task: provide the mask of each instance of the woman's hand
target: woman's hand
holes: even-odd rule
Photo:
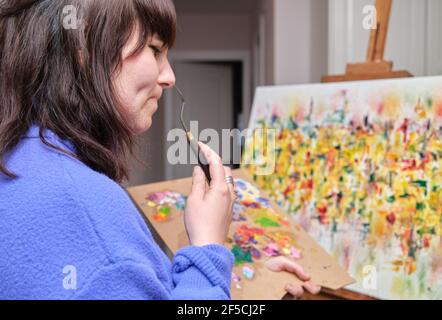
[[[226,183],[225,177],[231,175],[231,169],[223,166],[221,158],[211,149],[203,143],[199,143],[200,149],[206,157],[210,167],[211,182],[210,186],[207,185],[205,175],[199,166],[194,167],[192,189],[188,198],[184,216],[184,221],[191,245],[201,246],[211,244],[224,244],[232,218],[232,209],[235,198],[233,185]]]
[[[276,272],[285,271],[292,273],[297,276],[301,280],[305,282],[301,285],[295,284],[287,284],[284,289],[295,298],[300,298],[303,294],[305,289],[312,294],[317,294],[321,291],[321,287],[314,284],[310,281],[310,276],[305,272],[301,266],[294,261],[284,256],[279,256],[268,259],[265,263],[265,266],[269,269]]]

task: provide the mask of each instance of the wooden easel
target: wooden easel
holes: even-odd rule
[[[324,82],[340,82],[347,81],[368,80],[412,77],[413,75],[407,71],[393,71],[393,62],[384,60],[384,53],[388,30],[389,21],[392,5],[392,0],[376,0],[377,18],[377,28],[372,30],[370,36],[367,55],[367,61],[362,63],[348,64],[344,75],[334,75],[324,76],[321,81]],[[309,294],[304,294],[303,299],[324,299],[328,300],[333,299],[364,300],[373,300],[374,298],[369,296],[344,289],[334,291],[323,289],[319,296],[313,296]]]
[[[412,74],[407,71],[393,71],[393,62],[384,60],[384,53],[388,30],[389,21],[392,5],[392,0],[376,0],[377,22],[377,28],[372,30],[370,36],[366,62],[361,63],[347,64],[346,73],[343,75],[330,75],[322,77],[321,82],[340,82],[345,81],[368,80],[380,79],[397,78],[412,77]]]

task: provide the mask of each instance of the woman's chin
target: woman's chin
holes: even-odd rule
[[[150,116],[149,118],[144,121],[137,123],[133,128],[134,133],[137,135],[143,134],[144,133],[149,130],[152,124],[152,120]]]

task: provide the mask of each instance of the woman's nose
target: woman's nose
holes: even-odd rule
[[[165,65],[162,69],[158,80],[160,85],[164,88],[170,88],[174,86],[176,81],[174,72],[173,71],[169,62],[168,60]]]

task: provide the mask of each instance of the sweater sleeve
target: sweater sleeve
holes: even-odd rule
[[[121,260],[100,268],[87,282],[80,291],[73,294],[72,299],[123,299],[144,300],[151,299],[155,300],[166,299],[189,300],[195,299],[222,300],[230,299],[230,281],[233,262],[233,257],[226,247],[215,245],[209,245],[202,247],[188,246],[178,251],[174,259],[172,274],[174,285],[171,291],[160,281],[152,268],[145,264],[130,260]]]
[[[201,247],[189,246],[178,251],[174,259],[172,275],[175,287],[172,292],[173,299],[206,299],[221,300],[230,299],[230,284],[234,258],[231,252],[223,246],[219,245],[209,245]]]

